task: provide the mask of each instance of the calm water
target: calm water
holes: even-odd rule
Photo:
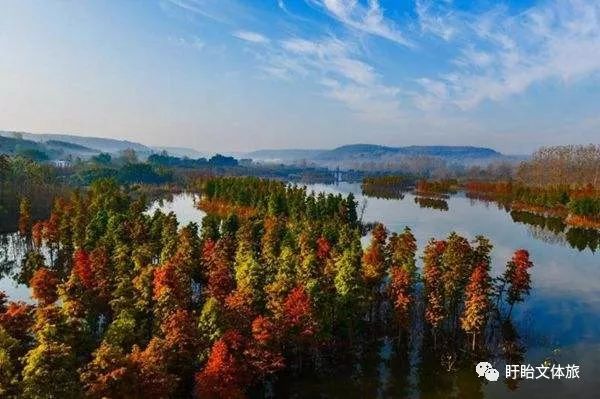
[[[387,339],[382,339],[376,346],[364,348],[360,361],[344,367],[342,372],[319,377],[314,376],[280,382],[275,388],[275,396],[302,398],[372,398],[377,397],[446,398],[597,398],[600,390],[600,255],[592,250],[598,248],[597,232],[570,231],[563,226],[556,227],[556,223],[532,222],[514,216],[492,204],[471,200],[459,194],[447,199],[447,210],[418,206],[412,194],[406,194],[402,200],[367,198],[363,221],[381,221],[392,231],[401,231],[406,225],[411,228],[417,239],[420,251],[431,237],[443,238],[453,231],[471,239],[480,233],[490,238],[494,246],[492,272],[496,276],[503,272],[506,262],[516,249],[524,248],[528,250],[535,265],[532,271],[532,291],[530,297],[515,309],[513,319],[526,347],[524,363],[539,366],[544,359],[552,358],[552,363],[579,365],[581,379],[577,380],[522,380],[513,391],[505,383],[503,363],[493,364],[500,370],[500,381],[487,383],[476,377],[474,370],[463,370],[442,374],[430,372],[418,354],[412,351],[408,365],[398,361]],[[149,211],[159,208],[166,212],[175,211],[180,223],[200,222],[204,214],[194,206],[194,197],[188,194],[175,195],[172,200],[154,204]],[[312,185],[308,188],[317,191],[346,193],[353,192],[359,201],[365,200],[358,184]],[[6,278],[0,281],[0,288],[14,298],[27,298],[26,290]]]

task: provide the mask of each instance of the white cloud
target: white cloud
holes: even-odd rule
[[[431,89],[431,82],[424,86],[426,92],[416,97],[417,104],[421,106],[447,100],[463,109],[470,109],[487,100],[498,101],[523,92],[536,83],[552,80],[560,81],[566,84],[600,72],[600,2],[593,0],[575,0],[563,1],[558,0],[539,6],[533,7],[518,15],[508,15],[507,11],[501,8],[470,18],[469,31],[471,44],[461,50],[461,55],[455,60],[456,70],[435,80],[437,84],[446,86],[447,90],[442,96]]]
[[[194,36],[190,38],[178,37],[170,37],[169,42],[174,45],[179,47],[183,47],[192,48],[199,51],[205,47],[205,43],[198,37]]]
[[[201,15],[204,17],[220,22],[224,22],[225,20],[218,12],[214,12],[209,5],[206,0],[161,0],[161,4],[167,4],[191,13]]]
[[[448,10],[443,7],[439,7],[434,10],[435,4],[429,0],[416,0],[415,5],[415,10],[420,28],[423,33],[430,33],[440,37],[447,41],[449,41],[456,33],[456,28],[454,25],[454,15],[452,11]],[[449,4],[446,2],[436,2],[444,6]]]
[[[379,123],[387,123],[400,120],[402,116],[398,96],[400,92],[398,88],[383,84],[381,76],[375,71],[374,67],[359,58],[358,50],[349,43],[333,38],[326,38],[315,41],[295,38],[282,41],[281,46],[283,53],[271,58],[269,67],[275,76],[281,76],[283,70],[292,74],[298,74],[304,77],[310,76],[323,87],[325,96],[340,102],[364,120]],[[293,66],[295,70],[288,70],[289,65]]]
[[[367,4],[362,4],[360,0],[309,0],[314,4],[316,4],[326,10],[331,16],[347,26],[360,32],[384,38],[409,47],[413,46],[412,42],[408,40],[398,28],[394,22],[384,16],[384,11],[380,5],[379,0],[368,0]]]
[[[257,44],[265,44],[271,42],[268,38],[261,34],[256,32],[241,30],[232,33],[233,36],[239,39],[249,42]]]

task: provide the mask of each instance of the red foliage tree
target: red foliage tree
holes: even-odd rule
[[[273,339],[275,334],[275,326],[271,319],[267,317],[260,315],[253,320],[252,325],[252,335],[255,341],[261,344],[266,344],[270,343]]]
[[[4,306],[4,311],[0,315],[0,325],[14,338],[22,342],[26,342],[29,338],[30,334],[30,329],[34,322],[33,313],[34,307],[23,302],[10,302]]]
[[[248,326],[251,320],[256,316],[256,312],[253,306],[253,300],[251,292],[246,290],[238,290],[240,289],[234,291],[226,297],[225,302],[226,308],[230,313],[230,317],[234,326]]]
[[[178,255],[161,265],[154,270],[153,290],[154,299],[158,302],[158,309],[160,312],[167,313],[177,308],[188,308],[191,298],[191,283],[190,276],[180,267]]]
[[[487,322],[487,317],[490,305],[489,294],[489,276],[486,264],[482,262],[476,266],[469,280],[466,290],[466,296],[464,312],[461,318],[461,325],[464,331],[472,335],[472,349],[475,350],[476,337],[479,332],[484,329]]]
[[[123,354],[120,348],[102,342],[99,348],[95,350],[90,361],[81,372],[80,378],[85,391],[86,397],[99,399],[104,398],[132,397],[135,393],[132,391],[136,388],[135,379],[135,371],[131,361],[128,357]]]
[[[292,336],[302,339],[312,336],[316,330],[316,324],[313,318],[312,311],[312,306],[310,297],[303,286],[297,286],[289,293],[284,302],[283,307],[283,325],[287,332],[292,334]]]
[[[390,284],[389,289],[391,298],[400,326],[405,329],[409,328],[410,316],[410,307],[413,301],[412,292],[412,283],[410,273],[405,268],[399,267],[392,267],[390,275]]]
[[[324,262],[329,258],[331,250],[331,245],[327,239],[322,236],[317,239],[316,244],[316,258],[322,262]]]
[[[36,248],[40,248],[42,244],[43,240],[44,228],[45,223],[41,221],[35,223],[32,228],[32,241],[34,245]]]
[[[87,289],[91,289],[94,284],[94,278],[89,255],[88,252],[83,249],[77,249],[73,256],[74,260],[73,271],[76,275],[83,286]]]
[[[205,272],[207,276],[207,288],[208,294],[223,302],[235,287],[235,283],[228,263],[228,256],[223,250],[222,246],[209,239],[204,243],[203,248],[202,255]],[[223,239],[218,242],[221,244]]]
[[[164,348],[166,352],[168,368],[174,371],[174,374],[181,376],[186,374],[193,367],[195,354],[196,355],[199,341],[197,334],[196,324],[192,314],[187,310],[183,309],[179,309],[168,316],[161,326],[161,330],[164,336]]]
[[[436,345],[437,330],[445,317],[444,308],[444,301],[442,281],[441,259],[446,247],[446,242],[439,240],[431,240],[426,247],[424,253],[424,260],[423,275],[425,290],[426,301],[425,318],[428,323],[432,327],[434,339],[434,345]]]
[[[206,364],[202,370],[196,374],[195,390],[198,397],[210,399],[241,399],[245,397],[244,389],[248,379],[247,371],[241,356],[244,344],[244,338],[237,330],[232,330],[225,333],[213,346]]]
[[[529,260],[529,252],[523,249],[518,249],[513,255],[512,259],[507,264],[507,269],[504,275],[505,282],[509,284],[507,292],[507,301],[510,306],[509,315],[511,314],[514,304],[524,300],[525,295],[528,295],[531,288],[531,279],[529,271],[529,268],[533,267],[533,263]]]
[[[91,269],[93,277],[93,281],[92,284],[97,295],[100,300],[107,304],[111,296],[112,286],[112,280],[109,255],[104,247],[98,247],[90,252],[89,259]]]
[[[177,377],[169,373],[166,368],[166,355],[164,342],[154,336],[143,351],[136,345],[128,358],[132,362],[136,376],[136,382],[134,388],[136,393],[135,397],[146,398],[166,398],[171,396],[177,384]]]
[[[52,271],[44,267],[43,267],[36,270],[30,282],[30,286],[32,290],[32,296],[43,306],[49,305],[55,302],[58,298],[57,287],[60,281],[55,272]]]

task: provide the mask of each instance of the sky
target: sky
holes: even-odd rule
[[[427,0],[59,0],[0,0],[0,130],[71,134],[128,139],[151,145],[190,147],[202,151],[247,151],[264,148],[331,148],[345,144],[368,143],[396,146],[411,145],[483,145],[509,154],[524,154],[546,145],[600,143],[600,0],[515,1]]]

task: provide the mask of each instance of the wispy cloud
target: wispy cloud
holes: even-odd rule
[[[451,39],[456,33],[456,28],[453,26],[454,12],[443,5],[448,6],[448,2],[441,1],[434,2],[430,0],[415,0],[415,11],[417,15],[418,21],[421,31],[425,34],[432,34],[440,37],[447,41]],[[441,4],[443,7],[437,7],[435,6]]]
[[[225,22],[225,18],[217,12],[214,12],[210,6],[209,8],[206,0],[161,0],[161,4],[165,4],[181,9],[185,11],[204,16],[204,17],[220,22]]]
[[[243,30],[239,30],[232,33],[233,36],[239,39],[249,42],[257,44],[264,44],[269,43],[270,40],[265,36],[261,34],[256,32]]]
[[[297,17],[289,13],[286,0],[274,0],[277,7],[276,18],[287,19],[288,33],[273,32],[261,21],[248,22],[233,11],[248,5],[238,0],[223,0],[227,6],[217,7],[214,0],[161,0],[191,12],[213,18],[221,17],[225,8],[230,18],[227,25],[235,38],[257,45],[252,50],[258,60],[258,67],[269,76],[285,79],[309,79],[320,84],[324,95],[341,102],[362,117],[401,120],[410,110],[400,108],[411,107],[429,112],[436,109],[471,110],[488,101],[501,101],[526,91],[533,85],[548,81],[568,83],[600,73],[600,3],[596,0],[549,0],[519,12],[506,6],[495,6],[485,12],[454,7],[452,0],[414,0],[414,21],[401,26],[397,10],[384,10],[381,0],[304,0],[309,4],[328,15],[341,26],[359,34],[331,35],[330,25],[311,20],[310,30],[297,21],[306,15]],[[425,68],[428,72],[420,76],[390,76],[378,71],[370,50],[361,40],[364,35],[377,36],[408,47],[414,63],[427,51],[430,63],[438,50],[428,47],[433,37],[437,46],[442,46],[438,66]],[[400,104],[400,96],[411,96],[414,102]],[[267,33],[239,29],[240,25]],[[196,47],[201,48],[204,42],[198,41]],[[191,45],[187,40],[180,45]]]
[[[285,70],[287,78],[292,74],[298,74],[302,77],[308,76],[319,83],[323,88],[323,94],[327,97],[340,102],[362,119],[372,122],[385,123],[399,120],[402,116],[398,99],[399,89],[395,87],[385,85],[373,66],[360,59],[357,48],[347,42],[331,37],[326,37],[319,40],[310,40],[295,38],[282,41],[281,46],[282,54],[270,58],[270,68],[280,74]],[[292,65],[294,69],[288,70],[287,65]]]
[[[455,61],[456,69],[423,85],[425,92],[417,96],[417,102],[422,105],[450,102],[463,109],[470,109],[487,100],[498,101],[525,91],[534,84],[549,80],[556,80],[567,84],[571,82],[600,72],[600,3],[594,0],[579,0],[557,1],[533,7],[517,15],[509,15],[505,9],[495,9],[482,15],[472,16],[468,29],[472,44],[462,49],[460,55]]]
[[[179,47],[192,48],[198,51],[204,49],[205,45],[206,45],[204,41],[202,41],[198,36],[194,36],[190,38],[178,37],[169,37],[169,42],[175,46]]]
[[[384,38],[403,45],[412,47],[413,43],[407,39],[394,22],[384,16],[384,11],[378,0],[369,0],[363,5],[360,0],[308,0],[327,11],[327,13],[340,22],[347,26],[360,32]]]

